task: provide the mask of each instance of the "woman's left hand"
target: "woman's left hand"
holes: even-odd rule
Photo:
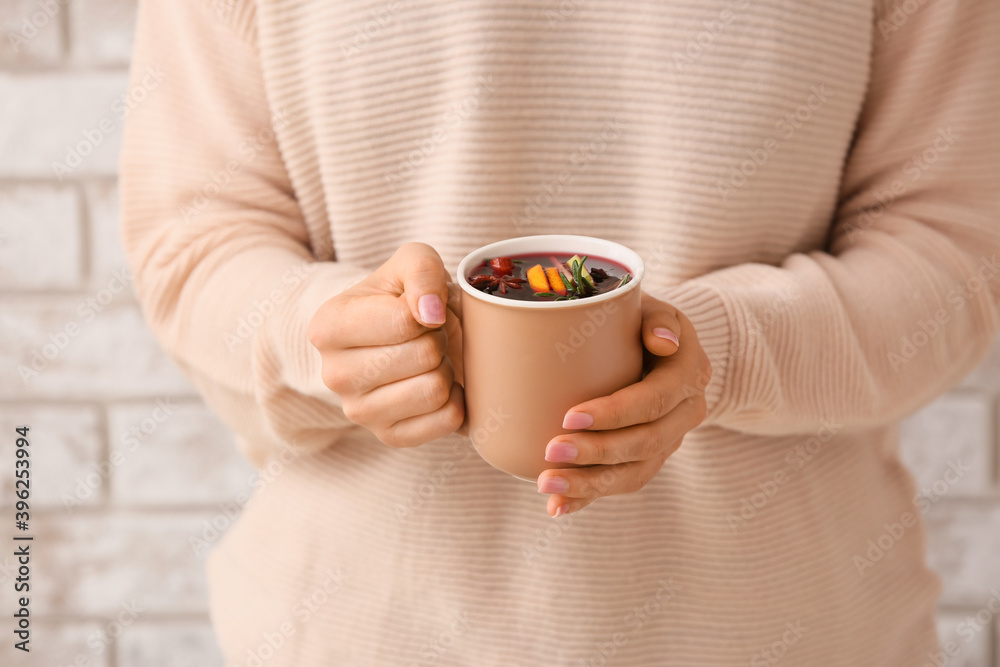
[[[668,457],[678,449],[686,433],[700,424],[706,415],[705,391],[711,376],[711,364],[690,321],[677,309],[642,292],[642,336],[644,348],[644,379],[609,395],[581,403],[568,410],[562,428],[587,430],[556,436],[546,445],[545,456],[546,461],[579,463],[590,467],[549,469],[538,476],[538,492],[554,494],[548,499],[547,512],[556,517],[583,508],[599,497],[638,491],[656,475]]]

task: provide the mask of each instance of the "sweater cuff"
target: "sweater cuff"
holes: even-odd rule
[[[334,262],[316,262],[306,264],[309,275],[282,310],[269,319],[265,335],[258,337],[251,360],[258,408],[262,411],[266,426],[271,435],[304,450],[320,450],[337,440],[339,430],[358,428],[342,414],[340,397],[324,385],[322,379],[322,360],[319,352],[308,340],[307,331],[310,320],[324,302],[359,282],[370,274],[370,270]]]
[[[725,397],[732,358],[733,324],[736,320],[735,313],[717,290],[708,285],[694,281],[688,281],[665,289],[660,298],[676,308],[692,322],[702,347],[708,356],[712,366],[712,377],[705,389],[707,412],[703,424],[716,423],[725,406]]]

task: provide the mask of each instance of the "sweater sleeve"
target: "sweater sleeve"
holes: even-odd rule
[[[343,416],[337,396],[322,384],[319,355],[307,340],[306,327],[320,303],[367,275],[371,270],[334,261],[317,261],[311,251],[304,221],[279,152],[277,136],[285,125],[304,121],[268,104],[255,45],[252,3],[239,1],[153,0],[141,3],[130,83],[131,107],[126,118],[121,159],[121,235],[138,298],[155,337],[212,408],[235,433],[250,461],[260,464],[280,446],[305,451],[329,446],[354,426]]]
[[[862,427],[896,421],[956,384],[984,355],[1000,326],[1000,183],[997,176],[1000,139],[1000,4],[992,0],[937,0],[925,3],[885,2],[875,8],[869,88],[843,172],[838,202],[825,250],[790,255],[777,266],[750,263],[723,268],[674,286],[661,295],[691,318],[713,363],[713,376],[706,389],[709,406],[705,423],[756,434],[806,433],[830,424],[840,428]]]

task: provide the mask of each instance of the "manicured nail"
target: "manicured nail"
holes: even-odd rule
[[[431,324],[439,324],[445,322],[445,313],[443,305],[439,297],[433,293],[421,296],[418,300],[418,311],[421,319],[424,323]]]
[[[553,518],[557,518],[562,515],[566,513],[566,506],[567,505],[563,504],[558,506],[553,516]]]
[[[663,338],[669,340],[675,344],[679,346],[679,341],[677,337],[673,332],[665,328],[659,327],[653,329],[652,332],[655,336]]]
[[[593,417],[587,413],[577,412],[569,412],[565,415],[562,428],[567,429],[582,429],[589,428],[594,422]]]
[[[553,477],[545,477],[538,485],[538,490],[540,493],[555,494],[559,494],[564,493],[569,490],[569,482],[565,478],[555,476]]]
[[[549,443],[546,448],[544,457],[546,461],[553,462],[571,462],[575,460],[578,454],[577,448],[573,443],[558,441]]]

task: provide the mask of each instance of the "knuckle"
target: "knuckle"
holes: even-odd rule
[[[642,429],[642,436],[639,447],[637,460],[646,460],[655,458],[661,450],[659,438],[659,435],[654,428],[649,427]]]
[[[707,386],[713,375],[713,367],[709,356],[702,350],[699,361],[699,373],[704,379],[701,387],[703,391]]]
[[[322,342],[321,336],[322,332],[321,328],[322,325],[317,314],[311,318],[307,326],[307,338],[314,347],[319,348]]]
[[[413,335],[415,322],[408,311],[402,308],[396,308],[391,311],[390,322],[390,328],[396,340],[403,341],[409,340]]]
[[[450,396],[451,388],[451,378],[446,375],[443,371],[437,371],[425,374],[426,378],[424,382],[424,396],[428,405],[432,405],[434,409],[439,409],[446,403]]]
[[[600,485],[596,477],[586,476],[578,484],[574,495],[586,498],[591,498],[601,495],[601,490]]]
[[[624,490],[625,493],[632,493],[637,491],[645,486],[646,480],[643,466],[636,465],[631,467],[625,475]]]
[[[442,337],[436,329],[435,331],[424,334],[418,338],[415,342],[414,356],[418,371],[420,373],[431,371],[439,366],[443,358],[444,350],[441,341]]]
[[[612,427],[625,423],[628,413],[628,408],[626,402],[615,398],[608,401],[605,408],[608,421]]]
[[[421,275],[440,276],[442,264],[436,253],[432,255],[425,253],[420,255],[412,260],[409,269],[412,274]]]
[[[400,436],[397,429],[390,427],[379,432],[377,436],[382,443],[393,448],[403,448],[408,446],[408,443],[402,438]]]
[[[461,401],[448,401],[443,408],[443,419],[446,426],[450,429],[449,433],[453,432],[461,426],[465,418],[465,411]]]
[[[668,401],[668,393],[661,389],[658,389],[653,391],[649,398],[647,405],[647,413],[645,421],[649,422],[657,420],[665,414]]]
[[[322,304],[312,316],[307,326],[307,337],[311,344],[318,348],[332,345],[336,339],[336,327],[341,318],[339,312],[342,301],[339,297],[332,297]]]
[[[322,366],[321,374],[322,380],[325,386],[335,393],[343,395],[349,392],[348,381],[344,374],[340,372],[339,365],[325,361]]]
[[[350,400],[345,400],[342,404],[342,410],[346,418],[353,423],[360,425],[365,425],[365,420],[364,409],[360,401]]]
[[[694,416],[696,425],[701,424],[707,415],[707,402],[703,396],[698,396],[700,397],[690,399],[693,403]]]

